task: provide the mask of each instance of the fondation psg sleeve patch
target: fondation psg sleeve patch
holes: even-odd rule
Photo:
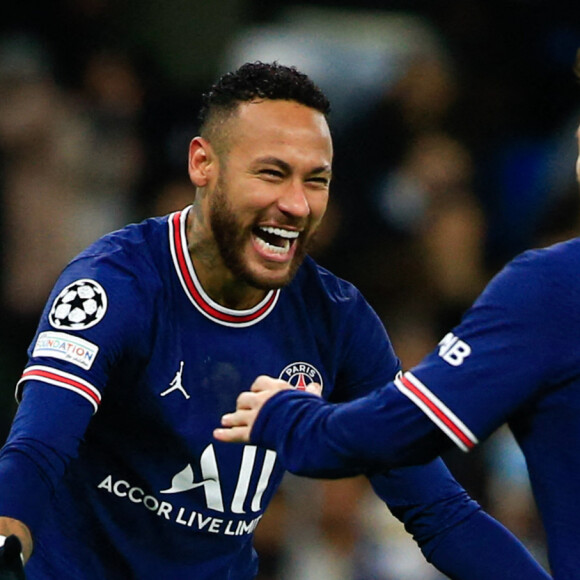
[[[103,287],[95,281],[90,279],[80,279],[66,286],[55,299],[48,316],[50,324],[55,328],[60,329],[80,330],[90,328],[102,320],[107,310],[107,296]]]

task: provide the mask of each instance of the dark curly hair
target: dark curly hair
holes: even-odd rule
[[[281,65],[276,62],[270,63],[257,62],[245,64],[235,71],[223,75],[202,97],[202,106],[199,116],[199,122],[202,135],[212,130],[208,127],[213,124],[214,117],[218,116],[222,119],[231,115],[235,112],[240,103],[252,101],[258,99],[283,100],[291,100],[316,110],[327,116],[330,112],[330,104],[327,98],[308,76],[300,72],[294,67]]]

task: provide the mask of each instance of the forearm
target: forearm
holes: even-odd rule
[[[11,535],[16,535],[19,539],[21,543],[24,560],[26,562],[32,553],[33,545],[32,537],[30,531],[26,525],[20,521],[12,518],[0,516],[0,535],[7,537]]]
[[[276,450],[279,458],[286,469],[293,473],[315,477],[333,478],[346,477],[362,473],[365,469],[362,464],[355,465],[348,454],[334,449],[332,439],[326,439],[326,421],[335,409],[334,405],[325,404],[321,398],[301,393],[301,397],[293,397],[294,391],[282,391],[267,401],[260,411],[251,431],[250,443]],[[315,442],[315,447],[312,454],[308,448],[308,441]]]
[[[477,511],[442,535],[435,537],[421,545],[421,549],[427,560],[452,580],[488,580],[492,578],[496,580],[543,580],[551,578],[527,550],[521,542],[503,526],[483,511]]]
[[[376,475],[371,478],[371,483],[376,493],[386,503],[390,510],[404,525],[422,551],[426,559],[447,576],[456,580],[485,580],[492,578],[499,580],[522,580],[548,577],[521,543],[498,522],[483,512],[481,508],[453,477],[442,460],[438,459],[425,465],[391,470],[383,475]]]
[[[365,398],[341,405],[331,405],[318,398],[291,391],[281,392],[267,401],[258,416],[251,433],[251,443],[275,449],[286,469],[296,474],[322,478],[336,478],[399,466],[424,463],[436,457],[451,444],[447,438],[420,410],[395,388],[380,390]]]
[[[70,460],[78,451],[78,445],[91,414],[91,407],[83,402],[77,406],[76,395],[41,385],[29,385],[26,390],[6,444],[0,451],[0,516],[24,523],[29,532],[34,536],[41,523],[50,499],[61,479]]]
[[[35,446],[29,446],[17,441],[16,443],[5,445],[0,454],[0,516],[24,523],[29,531],[34,534],[40,525],[47,505],[54,490],[58,475],[46,466],[47,460],[46,455],[41,454]]]

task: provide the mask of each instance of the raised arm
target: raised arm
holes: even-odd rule
[[[452,444],[425,415],[391,384],[365,397],[345,404],[333,405],[311,394],[288,389],[282,381],[262,376],[252,384],[252,391],[239,395],[236,411],[222,417],[222,428],[215,429],[214,436],[224,442],[249,442],[276,450],[285,467],[293,473],[315,477],[338,478],[400,466],[427,462],[435,458]],[[375,410],[370,416],[369,409]],[[421,444],[414,445],[419,439]]]

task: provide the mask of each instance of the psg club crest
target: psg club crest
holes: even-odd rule
[[[86,279],[80,279],[66,286],[55,299],[49,314],[49,321],[52,326],[58,329],[80,330],[89,328],[97,324],[105,315],[107,308],[107,297],[104,288],[94,280]]]
[[[309,363],[303,362],[296,362],[290,364],[283,369],[278,378],[290,383],[293,388],[300,390],[305,390],[307,385],[314,382],[323,386],[323,380],[321,374],[314,366]]]

